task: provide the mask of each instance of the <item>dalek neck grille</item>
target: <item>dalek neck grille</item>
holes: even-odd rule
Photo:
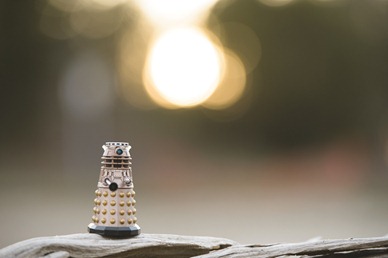
[[[127,169],[131,169],[131,157],[129,156],[118,157],[112,156],[103,156],[101,161],[102,167],[100,168],[115,168],[119,169],[120,168]]]
[[[133,182],[130,151],[131,147],[127,142],[106,142],[102,147],[104,151],[102,157],[100,175],[97,185],[96,196],[94,201],[95,205],[93,209],[94,214],[92,218],[93,223],[89,224],[88,229],[90,233],[96,233],[104,236],[113,237],[128,237],[140,234],[140,227],[137,225],[136,210],[135,206],[136,202],[134,198],[135,194]]]

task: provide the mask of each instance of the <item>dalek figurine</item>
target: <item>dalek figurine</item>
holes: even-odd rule
[[[96,197],[94,200],[95,205],[93,209],[94,214],[92,218],[93,223],[88,224],[88,232],[95,233],[108,237],[128,237],[140,234],[140,227],[137,225],[136,210],[134,206],[136,202],[134,198],[135,194],[132,177],[131,158],[129,151],[131,147],[127,142],[107,142],[102,147],[104,151],[102,158],[100,176],[95,193]]]

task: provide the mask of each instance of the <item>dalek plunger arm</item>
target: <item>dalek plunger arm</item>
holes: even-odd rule
[[[107,184],[109,188],[112,192],[116,191],[118,188],[118,184],[114,182],[110,181],[110,179],[109,178],[105,178],[104,182],[106,183],[104,184]]]

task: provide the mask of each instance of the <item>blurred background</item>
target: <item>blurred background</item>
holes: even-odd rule
[[[22,1],[2,0],[0,4],[0,74],[1,104],[0,141],[0,247],[33,237],[85,232],[92,215],[93,201],[100,168],[101,146],[105,141],[128,141],[132,147],[134,181],[137,194],[138,222],[144,233],[161,233],[223,237],[246,243],[297,242],[319,236],[330,238],[381,236],[388,233],[388,173],[387,169],[388,153],[388,0],[198,0],[194,1],[164,0],[44,0]]]

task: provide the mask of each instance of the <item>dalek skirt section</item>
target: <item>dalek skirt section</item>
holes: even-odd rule
[[[107,142],[102,146],[104,150],[100,175],[95,194],[93,213],[92,222],[88,226],[88,232],[95,233],[109,237],[128,237],[140,234],[140,228],[136,223],[137,221],[135,203],[136,205],[131,164],[131,157],[129,151],[131,147],[127,142]]]

